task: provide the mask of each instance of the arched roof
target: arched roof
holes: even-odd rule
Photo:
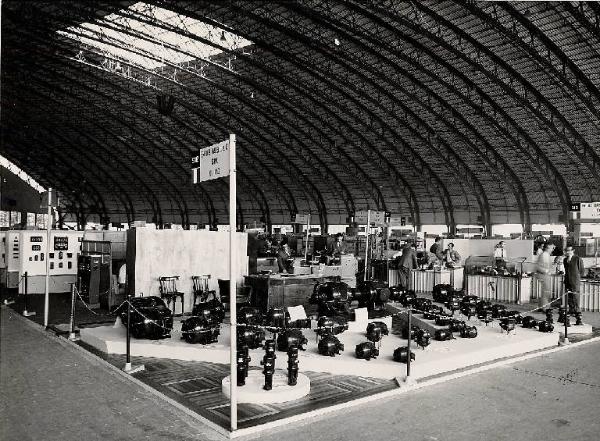
[[[305,0],[294,2],[199,1],[97,2],[2,1],[2,153],[44,185],[57,187],[76,208],[114,220],[153,219],[159,222],[193,223],[227,219],[227,182],[223,180],[191,185],[190,161],[200,147],[224,140],[231,131],[238,137],[238,203],[240,222],[262,219],[278,224],[298,212],[318,214],[321,224],[342,223],[356,210],[371,208],[408,216],[416,223],[482,224],[519,222],[525,224],[564,221],[571,202],[600,200],[600,5],[590,2],[358,1]],[[120,41],[112,32],[162,46],[158,52]],[[153,62],[149,66],[112,52],[113,47]],[[213,39],[199,31],[198,22],[222,36]],[[103,32],[86,32],[81,23],[101,24]],[[193,51],[200,45],[215,49],[208,57]],[[170,96],[175,100],[172,112],[165,108]]]

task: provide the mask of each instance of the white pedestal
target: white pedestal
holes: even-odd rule
[[[284,371],[276,370],[273,379],[273,389],[268,391],[263,389],[264,383],[264,376],[260,370],[250,370],[244,384],[246,385],[237,387],[237,401],[240,403],[280,403],[295,400],[306,396],[310,391],[310,381],[308,377],[302,373],[298,373],[297,383],[294,387],[288,385],[287,373]],[[229,399],[230,395],[230,377],[228,376],[222,380],[222,391]]]
[[[577,325],[571,324],[567,329],[567,335],[582,334],[592,334],[592,326],[585,323],[581,325]],[[555,330],[559,332],[561,336],[564,335],[565,328],[563,323],[554,323]]]

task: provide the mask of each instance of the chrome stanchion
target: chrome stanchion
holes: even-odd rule
[[[78,339],[75,332],[75,314],[76,292],[76,288],[75,283],[71,283],[71,304],[70,323],[70,327],[69,340],[74,341]]]
[[[131,335],[130,331],[131,319],[131,305],[130,301],[132,296],[129,294],[127,301],[127,316],[126,339],[126,362],[125,366],[123,370],[127,373],[132,374],[141,371],[145,369],[144,365],[133,367],[131,361]]]

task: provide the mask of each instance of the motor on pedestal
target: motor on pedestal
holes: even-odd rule
[[[279,351],[287,352],[290,349],[288,348],[295,347],[297,351],[299,349],[304,351],[308,342],[307,338],[303,334],[301,330],[295,329],[287,329],[278,336],[277,341],[277,346]]]
[[[288,385],[293,386],[297,384],[298,373],[299,371],[299,364],[298,349],[296,346],[292,346],[287,349],[288,359]]]
[[[237,326],[237,341],[239,345],[247,345],[251,349],[256,349],[262,346],[262,343],[265,338],[265,332],[260,328],[252,326]]]
[[[318,344],[318,350],[321,355],[331,356],[332,357],[344,351],[344,345],[340,342],[338,338],[332,334],[328,333],[323,335]]]

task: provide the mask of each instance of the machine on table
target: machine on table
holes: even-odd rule
[[[491,300],[503,302],[528,303],[531,298],[532,279],[528,274],[523,272],[523,265],[526,259],[522,258],[510,259],[499,267],[496,264],[493,256],[470,256],[465,263],[465,271],[466,277],[465,290],[468,295],[476,295],[485,300]]]
[[[458,290],[463,289],[464,271],[464,267],[426,269],[425,270],[419,269],[411,270],[411,283],[410,288],[419,293],[428,293],[432,292],[434,286],[441,284],[446,284],[452,286],[453,289]]]
[[[253,275],[245,276],[245,285],[251,287],[253,293],[251,301],[252,306],[259,308],[264,312],[273,307],[284,307],[302,305],[308,310],[311,306],[309,299],[317,282],[334,281],[339,280],[339,277],[333,276],[303,275],[285,275],[277,274],[275,275]]]

